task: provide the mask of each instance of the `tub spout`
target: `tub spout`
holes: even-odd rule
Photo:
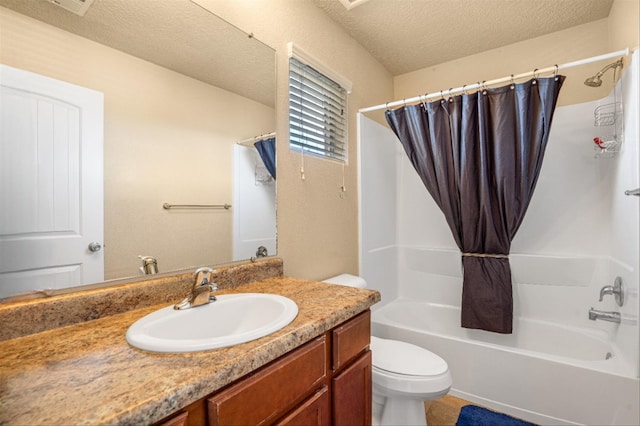
[[[621,323],[621,315],[619,312],[595,310],[592,306],[589,311],[589,320],[598,320],[598,319],[611,322],[617,323]]]

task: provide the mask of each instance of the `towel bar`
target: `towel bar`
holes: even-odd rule
[[[191,209],[189,208],[198,209],[223,209],[227,210],[233,207],[229,204],[215,205],[193,204],[174,204],[164,203],[163,206],[164,209],[180,208]]]

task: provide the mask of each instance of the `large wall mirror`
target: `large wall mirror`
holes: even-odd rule
[[[3,128],[0,153],[3,170],[0,175],[0,299],[16,294],[136,277],[156,270],[162,273],[276,254],[275,205],[275,181],[252,143],[275,131],[275,51],[189,0],[154,1],[95,0],[82,17],[46,0],[0,0],[0,50]],[[81,164],[90,148],[81,145],[88,125],[80,121],[98,108],[75,106],[75,98],[67,102],[30,89],[28,83],[34,80],[38,87],[50,84],[76,89],[101,94],[102,110],[98,109],[101,122],[94,126],[103,138],[97,167]],[[71,245],[36,247],[34,242],[51,241],[56,238],[77,243],[85,262],[58,258],[59,254],[72,251]],[[58,134],[63,134],[64,150],[74,160],[64,161],[66,169],[59,171]],[[54,135],[35,139],[24,149],[24,133],[42,133],[49,128]],[[100,222],[103,234],[88,235],[89,222]],[[67,208],[70,212],[61,225],[56,215]],[[91,200],[92,194],[102,195],[103,205],[91,213],[100,202]],[[79,183],[69,183],[83,172],[90,176]],[[100,179],[94,191],[85,191],[98,175]],[[23,89],[10,88],[15,74]],[[144,269],[144,259],[152,258],[157,263]],[[14,94],[21,91],[32,97],[25,100]],[[68,134],[79,134],[77,147]],[[42,148],[51,139],[54,147]]]

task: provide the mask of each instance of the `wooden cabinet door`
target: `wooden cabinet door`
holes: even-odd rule
[[[329,393],[328,388],[325,386],[296,409],[275,424],[279,426],[297,426],[301,425],[310,426],[322,426],[331,424],[331,411]]]
[[[372,417],[372,364],[371,351],[367,351],[362,356],[333,379],[333,393],[332,397],[333,407],[333,425],[371,425]]]

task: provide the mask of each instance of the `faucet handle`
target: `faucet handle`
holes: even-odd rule
[[[614,282],[613,291],[616,303],[618,304],[618,306],[622,307],[624,303],[624,290],[623,285],[622,278],[618,276],[615,280]]]
[[[610,295],[614,294],[614,291],[613,286],[604,286],[600,291],[599,302],[602,302],[605,295]]]
[[[600,290],[600,294],[599,301],[602,302],[604,295],[614,295],[616,303],[620,306],[623,306],[624,300],[624,290],[622,281],[621,277],[617,276],[615,280],[613,286],[605,286]]]
[[[215,270],[209,267],[201,267],[196,269],[194,273],[194,279],[193,290],[203,284],[211,284],[211,278]],[[217,284],[214,285],[217,287]]]

